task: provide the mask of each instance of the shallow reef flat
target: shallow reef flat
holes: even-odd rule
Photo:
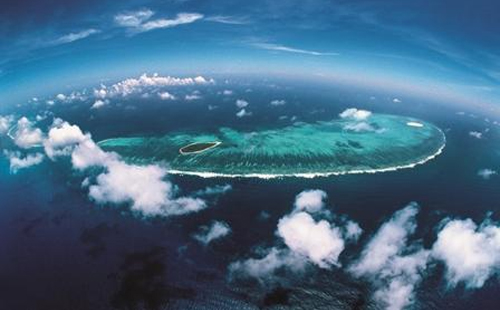
[[[312,123],[297,122],[289,126],[278,128],[259,128],[250,132],[237,131],[229,128],[221,128],[215,132],[181,132],[171,133],[162,137],[121,137],[104,140],[98,143],[104,150],[116,152],[129,162],[146,164],[162,162],[168,165],[170,173],[199,175],[206,177],[218,176],[237,177],[258,177],[267,178],[289,176],[309,177],[339,174],[380,172],[412,167],[425,162],[440,154],[445,145],[445,135],[439,128],[428,122],[407,117],[374,113],[368,120],[337,119]],[[189,154],[183,154],[179,151],[189,145],[210,145],[217,142],[217,146]]]

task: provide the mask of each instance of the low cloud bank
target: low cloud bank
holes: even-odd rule
[[[201,76],[178,78],[180,77],[163,76],[156,73],[149,75],[145,73],[137,78],[128,78],[113,84],[109,85],[102,84],[91,92],[83,91],[74,91],[67,95],[62,93],[58,94],[51,100],[47,100],[47,104],[52,105],[56,103],[71,103],[76,101],[80,101],[84,102],[88,100],[92,100],[93,104],[89,107],[94,110],[99,109],[110,104],[112,99],[119,98],[123,99],[133,96],[137,96],[148,97],[152,95],[156,96],[161,100],[174,100],[178,98],[169,91],[171,87],[194,86],[208,85],[216,83],[213,79]],[[191,95],[187,95],[184,99],[189,100],[200,99],[201,97],[196,90]],[[2,120],[0,118],[0,129],[1,131]]]

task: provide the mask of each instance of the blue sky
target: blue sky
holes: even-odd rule
[[[266,75],[289,75],[317,79],[328,77],[333,79],[418,92],[432,89],[432,93],[474,104],[500,105],[500,3],[494,0],[464,1],[395,1],[391,0],[345,1],[318,0],[286,1],[261,0],[249,1],[141,0],[111,1],[102,0],[76,1],[53,0],[39,1],[24,1],[3,0],[0,15],[0,105],[15,104],[36,96],[42,96],[99,82],[137,75],[144,72],[178,75],[228,73],[252,73]]]

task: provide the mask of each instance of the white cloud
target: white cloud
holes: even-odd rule
[[[340,55],[337,53],[325,52],[321,52],[309,50],[295,48],[287,46],[277,44],[269,43],[252,43],[251,45],[254,47],[267,50],[293,53],[310,55],[315,56],[335,56]]]
[[[214,221],[208,226],[204,226],[200,227],[200,231],[192,236],[202,244],[207,245],[213,241],[224,237],[231,233],[231,229],[227,223],[220,221]]]
[[[10,128],[13,121],[13,117],[9,115],[7,116],[1,116],[0,114],[0,135],[6,134]]]
[[[475,131],[470,131],[469,134],[470,136],[478,139],[482,139],[483,135],[481,132]]]
[[[103,151],[88,135],[88,139],[86,139],[77,144],[74,148],[71,154],[71,161],[74,169],[80,170],[84,170],[90,167],[107,167],[111,164],[119,160],[118,154]]]
[[[142,23],[151,18],[154,14],[154,12],[148,9],[137,10],[139,11],[130,12],[126,12],[118,14],[114,17],[115,22],[120,26],[125,27],[139,27]]]
[[[352,122],[346,123],[343,127],[343,129],[356,132],[367,132],[378,131],[374,127],[367,122],[372,113],[372,112],[365,110],[353,108],[350,108],[345,110],[339,114],[340,118],[345,119]]]
[[[222,94],[226,96],[229,96],[233,94],[233,91],[231,90],[227,90],[227,89],[223,91]]]
[[[201,199],[187,197],[173,198],[174,189],[171,183],[164,180],[166,176],[166,170],[156,165],[140,166],[130,165],[120,161],[113,160],[106,164],[107,171],[97,176],[95,184],[89,186],[89,196],[95,201],[99,203],[112,203],[117,204],[126,203],[130,203],[132,210],[144,216],[164,216],[181,215],[200,211],[207,207],[206,203]]]
[[[274,275],[277,271],[282,269],[286,270],[290,270],[293,272],[300,272],[304,270],[307,264],[303,257],[287,249],[279,249],[274,247],[266,250],[268,251],[261,258],[251,258],[244,260],[232,262],[228,267],[230,278],[243,277],[243,278],[248,277],[257,279],[261,281],[272,280]]]
[[[252,114],[252,112],[249,112],[245,110],[247,109],[242,109],[236,113],[236,116],[239,118],[248,117],[246,116],[251,116]]]
[[[446,270],[446,277],[450,286],[453,287],[462,281],[467,288],[481,288],[488,279],[495,275],[500,275],[500,227],[488,221],[483,222],[479,227],[470,219],[464,220],[448,220],[444,226],[438,233],[438,237],[432,248],[432,256],[445,264]]]
[[[218,23],[234,25],[241,25],[248,24],[250,21],[246,18],[230,16],[217,15],[215,16],[210,16],[205,18],[206,21],[216,22]]]
[[[281,106],[286,104],[286,101],[284,100],[279,100],[275,99],[277,100],[273,100],[269,103],[273,106]]]
[[[27,149],[32,147],[41,145],[43,138],[43,133],[39,128],[35,128],[33,122],[29,121],[26,117],[23,117],[17,121],[17,127],[13,135],[14,143],[21,148]]]
[[[272,277],[277,270],[282,269],[290,270],[294,272],[304,270],[305,266],[311,263],[322,268],[329,268],[336,265],[340,265],[339,256],[345,248],[344,236],[355,242],[355,235],[359,236],[361,230],[358,225],[353,222],[345,227],[339,227],[325,219],[319,217],[331,218],[331,214],[325,210],[324,200],[327,198],[325,192],[318,190],[308,190],[300,193],[296,196],[294,207],[291,213],[281,218],[278,223],[276,234],[284,243],[285,247],[278,245],[266,250],[264,255],[256,259],[252,258],[232,263],[229,271],[266,280]]]
[[[403,101],[397,98],[394,98],[392,101],[395,103],[400,103]]]
[[[341,232],[338,228],[331,225],[325,220],[315,221],[310,214],[303,212],[298,212],[280,219],[277,233],[283,240],[289,249],[306,257],[321,268],[327,268],[333,265],[339,265],[338,258],[340,254],[344,249],[344,241]]]
[[[416,229],[415,217],[418,212],[418,205],[411,204],[403,209],[398,211],[385,223],[381,227],[365,247],[362,252],[360,259],[350,266],[349,270],[356,276],[368,278],[376,288],[374,298],[387,309],[396,310],[403,309],[412,303],[414,299],[414,291],[416,287],[422,280],[422,274],[426,268],[429,255],[429,251],[423,249],[417,245],[407,246],[408,238]]]
[[[97,99],[91,107],[91,109],[98,109],[103,107],[108,104],[108,102],[100,99]]]
[[[167,28],[174,27],[180,25],[192,23],[198,20],[203,18],[203,14],[193,13],[178,13],[175,18],[171,19],[166,19],[164,18],[153,20],[148,21],[140,25],[138,28],[139,31],[148,31],[161,28]]]
[[[226,193],[232,190],[232,186],[230,184],[227,184],[223,185],[217,185],[212,187],[208,187],[202,190],[197,191],[193,194],[196,196],[197,196],[218,195]]]
[[[306,211],[310,213],[320,212],[324,208],[327,195],[325,191],[319,190],[305,190],[300,193],[296,196],[294,205],[295,207],[295,211]]]
[[[192,23],[203,18],[203,14],[193,13],[178,13],[175,18],[170,19],[164,18],[151,19],[155,13],[147,8],[140,11],[120,13],[114,17],[115,23],[119,26],[128,28],[136,32],[144,32],[156,29],[165,28],[169,28],[185,24]]]
[[[94,97],[98,98],[99,99],[104,99],[106,97],[107,93],[106,85],[101,85],[101,88],[99,89],[94,89]]]
[[[62,36],[54,41],[53,40],[53,44],[64,44],[69,43],[86,38],[92,35],[96,34],[100,32],[100,30],[91,28],[92,29],[86,29],[78,32],[72,33]]]
[[[363,232],[363,231],[359,225],[359,224],[350,220],[348,220],[344,228],[344,236],[346,240],[351,241],[357,241]]]
[[[165,92],[158,93],[158,97],[159,96],[161,100],[174,100],[176,99],[175,96],[170,93],[165,91]]]
[[[346,130],[357,132],[373,132],[377,130],[367,122],[357,122],[355,123],[350,123],[343,126],[343,129]]]
[[[237,107],[241,109],[247,107],[249,105],[248,101],[241,99],[237,99],[235,104],[236,104]]]
[[[61,100],[59,101],[64,101],[66,98],[67,97],[63,94],[61,93],[57,95],[56,94],[56,99]]]
[[[194,100],[198,100],[202,98],[199,94],[195,93],[191,93],[193,94],[188,94],[185,96],[185,100],[190,101]]]
[[[74,147],[85,140],[90,139],[90,136],[83,133],[77,125],[71,125],[58,119],[52,127],[43,143],[44,147],[46,153],[49,158],[53,159],[58,156],[65,156],[70,155]]]
[[[28,154],[24,157],[21,156],[23,155],[19,152],[4,151],[4,153],[9,160],[10,164],[10,172],[16,174],[19,170],[40,164],[43,161],[44,157],[43,153]]]
[[[482,169],[477,172],[477,175],[486,180],[490,179],[491,177],[492,176],[497,174],[497,171],[490,169]]]
[[[359,121],[367,120],[371,115],[372,114],[370,111],[354,108],[349,108],[340,113],[339,116],[344,119],[350,119],[354,120]]]

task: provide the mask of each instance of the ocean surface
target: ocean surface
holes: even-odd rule
[[[328,205],[334,214],[343,214],[360,224],[364,232],[358,244],[348,247],[339,258],[343,265],[349,265],[379,226],[397,210],[414,201],[421,206],[415,238],[421,239],[429,247],[435,239],[435,228],[444,217],[471,218],[480,223],[488,215],[494,220],[499,220],[500,178],[494,177],[488,180],[478,177],[477,170],[485,168],[498,169],[500,153],[499,128],[478,115],[474,115],[447,104],[406,97],[399,103],[393,102],[390,94],[323,85],[293,84],[286,82],[257,81],[214,86],[199,89],[204,99],[187,102],[168,103],[157,100],[123,101],[109,109],[90,111],[87,103],[51,107],[53,114],[91,132],[95,141],[122,136],[157,136],[176,131],[210,131],[225,126],[242,130],[251,130],[257,126],[282,126],[297,121],[329,121],[348,107],[364,108],[374,112],[410,116],[433,123],[446,133],[446,146],[442,154],[431,161],[413,168],[383,173],[304,178],[259,179],[255,178],[202,178],[194,176],[168,176],[181,193],[187,195],[210,186],[230,184],[233,189],[224,195],[206,198],[210,207],[198,213],[168,218],[144,218],[130,212],[127,205],[98,205],[90,201],[81,185],[84,176],[72,170],[68,162],[46,160],[40,165],[11,174],[7,159],[0,156],[0,310],[27,309],[256,309],[379,309],[370,297],[372,290],[369,284],[353,278],[340,268],[325,269],[313,268],[307,274],[291,276],[284,281],[273,285],[261,285],[257,282],[229,281],[227,266],[235,260],[252,256],[256,249],[274,244],[277,221],[291,210],[295,196],[304,189],[321,189],[328,193]],[[417,288],[416,309],[498,309],[500,301],[498,280],[491,278],[481,290],[448,289],[443,280],[443,271],[436,265],[436,271]],[[199,228],[213,220],[223,220],[231,226],[232,234],[206,247],[191,237]],[[236,98],[245,98],[252,117],[236,118]],[[45,109],[41,105],[15,111],[33,116]],[[482,140],[469,136],[469,131],[483,131],[491,128]],[[225,88],[234,89],[234,97],[222,98],[218,93]],[[286,106],[270,106],[269,102],[276,99],[286,100]],[[181,89],[188,94],[194,89]]]

